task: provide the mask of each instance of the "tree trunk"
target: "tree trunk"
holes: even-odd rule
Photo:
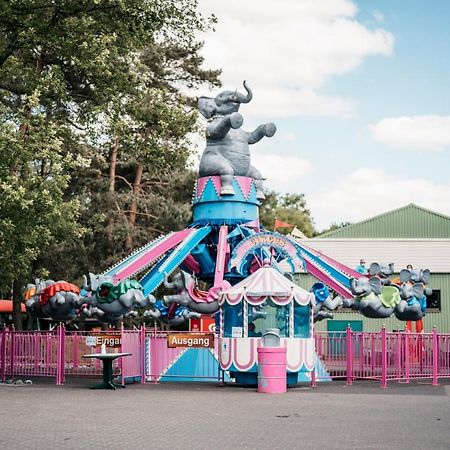
[[[15,279],[13,283],[13,320],[14,326],[16,330],[22,330],[22,314],[21,310],[22,298],[22,288],[23,284],[22,280]]]
[[[115,182],[116,172],[117,158],[119,146],[119,141],[120,140],[116,139],[113,146],[111,150],[109,172],[109,187],[108,192],[109,190],[110,200],[112,201],[114,195],[115,189]],[[107,239],[110,245],[113,240],[113,221],[112,217],[109,217],[107,225]]]
[[[133,243],[133,230],[135,226],[136,222],[137,213],[138,207],[138,200],[143,174],[144,167],[142,164],[138,164],[136,169],[136,173],[135,178],[133,185],[132,199],[131,202],[128,223],[129,221],[129,227],[125,244],[125,251],[127,252],[131,251]]]

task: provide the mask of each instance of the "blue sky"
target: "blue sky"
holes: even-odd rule
[[[215,33],[204,35],[206,66],[222,68],[224,88],[239,88],[245,78],[254,91],[254,100],[240,109],[245,121],[243,128],[248,129],[267,121],[274,121],[279,129],[274,137],[252,146],[252,160],[267,179],[267,187],[282,192],[304,192],[318,230],[324,229],[334,222],[349,221],[354,222],[413,202],[425,207],[450,215],[450,26],[450,0],[417,1],[381,0],[282,0],[251,0],[241,1],[199,0],[201,11],[216,14],[219,20]]]

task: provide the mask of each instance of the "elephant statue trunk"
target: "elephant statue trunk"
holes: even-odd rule
[[[243,83],[245,90],[246,88],[247,93],[248,94],[244,95],[236,91],[230,98],[231,101],[239,103],[248,103],[252,100],[253,96],[253,94],[251,90],[247,84],[245,80]]]

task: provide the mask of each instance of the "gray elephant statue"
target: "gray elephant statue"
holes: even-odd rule
[[[178,293],[171,295],[164,295],[163,300],[166,305],[175,304],[182,305],[197,313],[204,314],[214,314],[219,311],[218,293],[221,288],[227,288],[231,286],[225,279],[220,286],[211,288],[209,291],[201,291],[195,288],[195,279],[190,275],[182,270],[175,275],[171,282],[165,274],[164,284],[167,289],[175,289]]]
[[[200,97],[198,101],[198,108],[204,117],[211,120],[208,125],[206,131],[207,144],[200,161],[199,172],[200,177],[219,175],[221,180],[221,186],[220,195],[231,195],[235,193],[232,184],[233,176],[243,176],[255,179],[257,190],[257,198],[264,199],[262,174],[250,164],[250,155],[249,144],[255,144],[264,137],[272,137],[276,131],[276,124],[270,123],[259,125],[253,132],[248,132],[241,129],[243,122],[243,117],[238,111],[241,104],[250,102],[252,98],[252,92],[244,80],[244,87],[247,91],[247,95],[231,91],[223,91],[214,98],[206,97]]]
[[[372,277],[379,277],[382,281],[383,285],[387,285],[390,284],[389,278],[388,277],[394,273],[394,264],[392,263],[388,264],[382,263],[377,263],[375,262],[370,265],[369,270],[369,275]]]
[[[425,289],[423,283],[416,283],[413,285],[406,283],[400,287],[400,294],[401,300],[396,307],[394,312],[397,319],[405,321],[416,321],[422,319],[426,312],[426,302]]]
[[[192,318],[197,318],[201,317],[201,314],[192,311],[182,305],[174,304],[174,303],[168,306],[162,300],[158,300],[150,294],[149,299],[153,309],[145,311],[144,317],[150,317],[170,326],[178,326],[188,321]]]
[[[387,286],[383,285],[383,280],[378,277],[362,277],[358,279],[351,278],[350,283],[351,292],[355,295],[355,300],[350,304],[353,309],[357,310],[366,317],[371,318],[387,318],[393,314],[396,306],[400,301],[400,296],[398,288],[394,286]]]
[[[422,319],[426,312],[426,297],[432,295],[432,290],[425,285],[430,282],[431,274],[428,269],[422,270],[412,270],[404,269],[400,271],[399,282],[399,287],[401,300],[395,310],[395,315],[399,320],[412,321],[417,321]]]
[[[322,283],[318,282],[311,287],[311,291],[315,297],[315,304],[313,310],[313,314],[314,322],[320,321],[324,319],[333,319],[333,314],[331,311],[337,310],[336,309],[341,306],[345,306],[343,298],[339,296],[332,297],[327,286]]]
[[[82,312],[89,317],[95,316],[101,322],[112,324],[125,317],[138,315],[136,309],[146,307],[149,302],[149,298],[144,296],[143,289],[139,282],[132,280],[124,280],[115,285],[112,278],[89,273],[89,282],[86,276],[84,276],[83,289],[91,292],[91,296],[81,297],[78,304],[83,305]]]
[[[44,318],[50,318],[57,321],[70,321],[75,317],[77,312],[80,289],[75,285],[64,281],[42,280],[36,279],[34,284],[28,284],[25,296],[26,302],[26,308],[28,312],[32,317]]]

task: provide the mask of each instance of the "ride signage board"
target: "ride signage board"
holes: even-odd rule
[[[249,257],[257,257],[262,261],[266,258],[272,260],[274,255],[274,251],[279,254],[275,261],[278,262],[284,258],[290,265],[293,272],[300,272],[304,270],[303,264],[303,260],[300,255],[294,241],[283,235],[273,232],[261,232],[249,236],[240,242],[234,249],[230,257],[229,270],[236,268],[239,273],[243,273],[244,265]]]
[[[174,348],[178,347],[187,348],[214,348],[214,334],[201,334],[179,333],[176,334],[168,334],[167,339],[167,344],[168,348]]]

